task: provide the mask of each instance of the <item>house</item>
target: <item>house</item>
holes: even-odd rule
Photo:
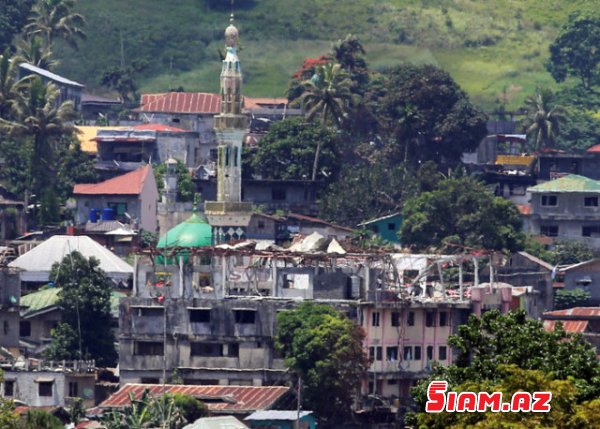
[[[95,386],[96,370],[93,361],[75,361],[51,362],[39,361],[35,364],[27,358],[24,365],[13,364],[12,366],[3,368],[4,374],[4,380],[2,384],[2,397],[20,401],[32,407],[70,407],[76,398],[83,398],[83,407],[87,408],[95,405]]]
[[[0,241],[13,239],[18,236],[22,235],[25,231],[25,203],[21,201],[16,195],[10,192],[2,186],[0,186]]]
[[[78,125],[75,126],[76,132],[76,136],[80,144],[81,150],[86,153],[92,157],[96,157],[98,151],[96,137],[100,130],[107,131],[115,131],[123,128],[119,126],[98,126]]]
[[[82,119],[90,121],[95,121],[103,119],[109,120],[110,119],[117,119],[117,115],[116,112],[123,106],[123,102],[117,99],[113,99],[91,94],[82,93],[81,98],[81,107]]]
[[[290,411],[282,410],[268,410],[264,411],[256,411],[244,419],[249,424],[252,429],[260,428],[271,429],[316,429],[316,419],[311,411],[298,411],[294,410]]]
[[[59,105],[66,101],[72,101],[76,111],[81,111],[81,101],[84,85],[68,79],[51,72],[28,63],[19,63],[19,79],[32,75],[36,75],[40,77],[44,83],[53,83],[59,90],[60,94],[56,101],[57,105]]]
[[[96,168],[105,172],[129,170],[133,167],[138,167],[150,163],[161,163],[172,157],[182,162],[189,168],[193,168],[202,163],[211,161],[209,150],[202,146],[197,132],[160,124],[143,124],[130,127],[123,127],[115,129],[99,128],[96,137],[98,158],[96,162]]]
[[[364,222],[357,226],[371,231],[388,242],[400,244],[399,232],[402,224],[402,214],[398,212]]]
[[[600,248],[600,225],[598,221],[600,217],[600,182],[586,177],[572,174],[529,188],[531,195],[531,209],[530,226],[532,234],[583,241],[595,248]]]
[[[591,297],[589,303],[592,305],[600,305],[600,259],[591,259],[593,260],[586,261],[568,266],[559,268],[556,276],[562,280],[564,290],[582,289],[590,293]]]
[[[112,221],[106,220],[93,223],[89,222],[85,224],[84,228],[75,230],[76,235],[85,235],[107,248],[120,257],[125,257],[129,254],[137,249],[139,245],[139,236],[136,230],[131,229],[131,225],[122,223],[116,220]]]
[[[566,153],[563,151],[554,150],[543,152],[538,155],[537,176],[538,180],[552,180],[567,175],[580,175],[595,180],[600,180],[600,152],[593,147],[582,153]]]
[[[74,186],[73,194],[76,200],[76,207],[75,224],[80,225],[85,224],[88,220],[93,223],[97,221],[98,212],[102,211],[102,220],[119,220],[126,223],[132,222],[135,229],[139,228],[154,233],[157,229],[157,203],[159,196],[152,166],[149,164],[129,173],[95,184],[78,184]]]
[[[73,236],[55,235],[33,248],[10,263],[9,266],[20,270],[20,280],[26,285],[21,289],[29,290],[28,283],[32,286],[50,281],[50,272],[54,263],[61,262],[64,257],[75,250],[81,253],[84,257],[88,258],[93,256],[99,260],[101,269],[116,282],[127,284],[133,273],[133,268],[119,257],[87,236]]]
[[[542,315],[543,326],[545,330],[552,332],[555,329],[557,322],[561,322],[564,330],[568,333],[577,334],[582,334],[583,338],[588,341],[598,349],[600,346],[600,307],[578,307],[567,309],[547,312]]]
[[[18,335],[24,344],[28,345],[30,350],[35,354],[44,348],[44,346],[51,342],[51,335],[52,331],[62,319],[62,311],[59,305],[59,295],[61,288],[52,287],[27,294],[21,297],[21,308]],[[118,328],[118,314],[119,300],[125,297],[124,293],[116,291],[111,291],[111,304],[112,326],[116,332]]]
[[[192,396],[204,402],[211,414],[219,416],[228,415],[244,417],[258,410],[268,410],[278,407],[280,403],[286,404],[290,398],[290,388],[283,386],[237,386],[207,385],[191,385],[133,384],[129,383],[123,386],[98,406],[99,410],[103,412],[124,407],[129,405],[131,395],[138,400],[146,390],[151,395],[156,395],[182,393]]]

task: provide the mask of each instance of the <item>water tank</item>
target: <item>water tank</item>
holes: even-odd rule
[[[102,211],[102,221],[110,221],[115,220],[115,212],[113,208],[104,208]]]
[[[92,223],[96,223],[98,220],[98,214],[99,210],[96,208],[91,208],[90,211],[89,217],[89,221]]]

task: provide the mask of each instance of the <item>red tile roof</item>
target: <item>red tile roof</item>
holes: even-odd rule
[[[163,385],[155,384],[126,384],[99,405],[99,408],[120,408],[130,404],[130,392],[137,398],[140,398],[146,389],[153,395],[160,395],[166,391],[170,393],[184,393],[206,401],[206,405],[211,412],[228,414],[237,413],[247,413],[259,410],[269,409],[285,394],[289,391],[289,387],[277,386],[231,386],[209,385],[166,385],[163,391]]]
[[[139,195],[142,191],[144,183],[151,169],[150,165],[146,165],[134,171],[96,184],[76,184],[74,187],[74,195]]]
[[[150,123],[148,124],[137,125],[132,127],[135,130],[146,131],[169,132],[187,132],[186,130],[179,128],[161,124],[156,124]]]
[[[588,152],[600,152],[600,144],[597,144],[591,147],[586,150]]]
[[[220,112],[220,95],[209,93],[173,92],[168,93],[148,94],[142,94],[140,106],[135,110],[142,112],[186,113],[191,114],[216,114]]]

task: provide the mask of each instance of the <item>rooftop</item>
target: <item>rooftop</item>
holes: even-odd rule
[[[176,113],[199,114],[216,114],[220,112],[220,97],[218,94],[195,92],[167,92],[169,93],[142,94],[140,105],[136,110],[140,112],[155,112]]]
[[[22,63],[18,65],[21,68],[27,70],[31,72],[47,78],[51,80],[65,85],[77,87],[82,88],[85,86],[77,82],[73,81],[51,72],[28,63]]]
[[[111,179],[95,184],[76,184],[73,191],[74,195],[139,195],[142,191],[144,183],[149,174],[152,174],[150,165],[145,165],[139,169]]]
[[[28,317],[40,311],[48,309],[57,306],[59,299],[59,292],[63,289],[53,287],[28,294],[21,297],[20,305],[28,308],[22,313],[22,317]],[[111,291],[111,313],[114,315],[118,315],[119,300],[126,296],[123,292]]]
[[[209,385],[174,385],[148,384],[126,384],[99,405],[100,408],[118,408],[130,405],[130,394],[139,399],[145,390],[154,395],[160,395],[166,392],[171,393],[181,393],[193,396],[201,400],[207,400],[206,404],[211,413],[225,413],[229,414],[238,413],[247,413],[270,408],[291,389],[287,387],[279,386],[231,386]]]
[[[595,180],[579,175],[571,174],[530,188],[529,189],[532,193],[551,192],[558,192],[563,193],[568,192],[575,193],[577,192],[600,193],[600,181]]]

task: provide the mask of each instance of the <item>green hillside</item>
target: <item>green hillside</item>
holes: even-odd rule
[[[516,107],[536,85],[554,85],[544,66],[548,47],[570,12],[591,9],[595,2],[584,0],[422,0],[236,0],[236,17],[242,38],[242,52],[247,94],[255,96],[284,96],[289,78],[307,56],[315,56],[327,52],[331,43],[351,32],[357,34],[365,46],[370,68],[379,69],[405,61],[434,63],[449,71],[478,104],[490,108],[503,97],[510,107]],[[218,84],[219,61],[218,50],[223,45],[222,34],[228,20],[229,0],[80,0],[79,9],[87,18],[88,41],[82,43],[79,53],[60,46],[57,52],[62,60],[59,72],[97,89],[103,69],[120,64],[122,51],[126,63],[138,59],[145,59],[150,64],[139,79],[141,91],[161,91],[181,87],[188,91],[216,91]]]

